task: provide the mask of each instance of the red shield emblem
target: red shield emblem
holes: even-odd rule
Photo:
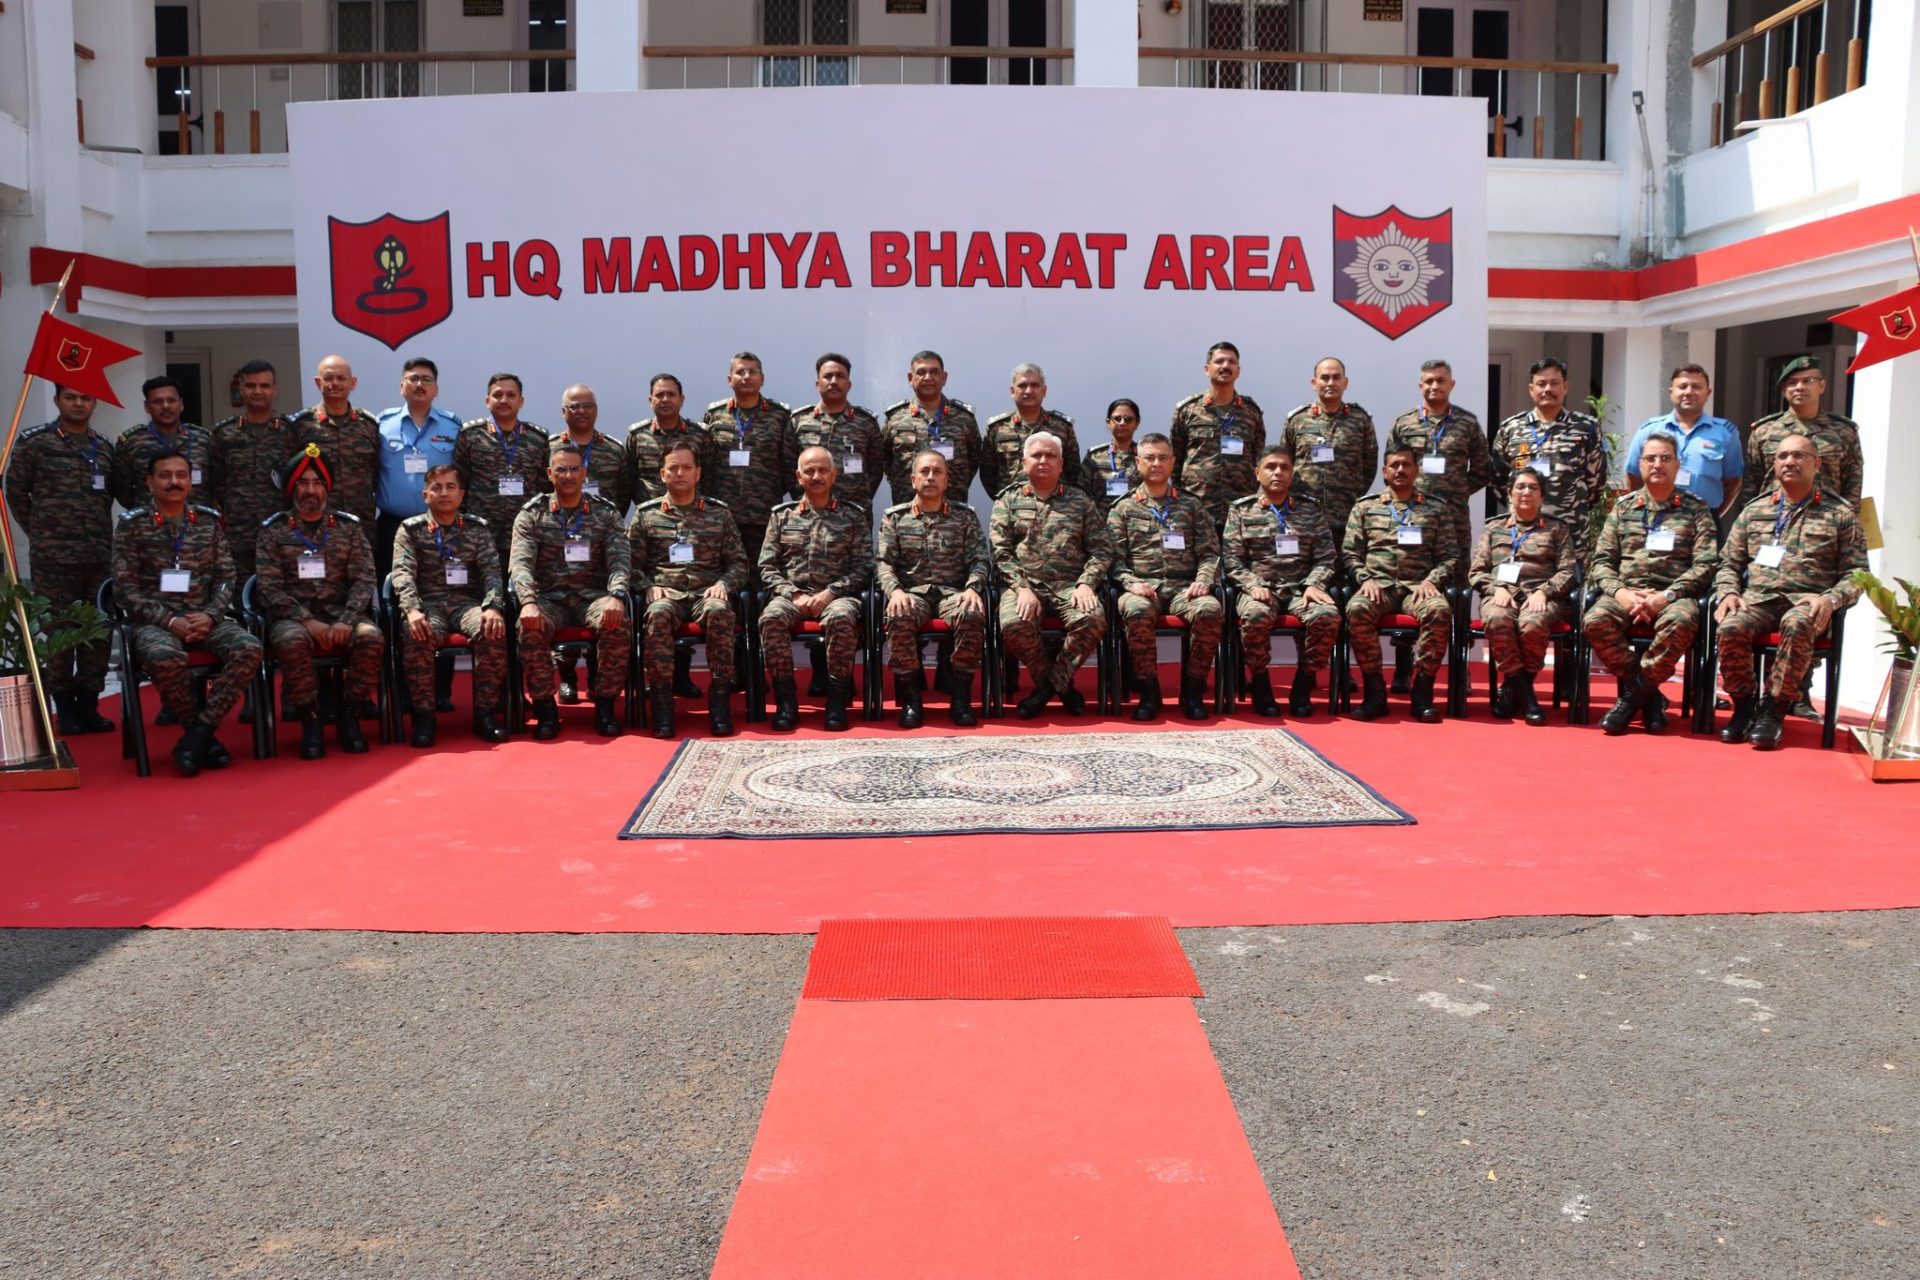
[[[70,340],[61,346],[57,355],[58,364],[70,374],[78,373],[87,368],[92,358],[92,348],[75,341]]]
[[[1886,336],[1897,341],[1905,341],[1914,336],[1916,326],[1915,313],[1913,307],[1906,307],[1881,316],[1881,323]]]
[[[449,318],[452,306],[451,261],[448,212],[426,220],[407,220],[389,213],[369,222],[353,223],[329,216],[328,222],[333,316],[343,326],[378,340],[392,349]]]
[[[1361,216],[1334,208],[1334,301],[1389,339],[1397,339],[1451,304],[1454,272],[1451,249],[1451,208],[1432,216],[1416,217],[1391,206],[1375,215]]]

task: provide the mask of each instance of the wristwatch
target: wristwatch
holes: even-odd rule
[[[1672,603],[1676,602],[1678,598],[1673,589],[1669,588],[1663,591],[1663,594],[1668,603]]]

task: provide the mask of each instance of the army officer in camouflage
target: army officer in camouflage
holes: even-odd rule
[[[1568,386],[1566,365],[1554,357],[1544,357],[1530,366],[1528,389],[1534,408],[1502,421],[1490,443],[1491,480],[1501,494],[1508,491],[1514,472],[1529,468],[1541,476],[1545,493],[1542,511],[1567,524],[1575,537],[1577,553],[1582,559],[1591,543],[1591,514],[1607,484],[1605,449],[1595,417],[1565,407]]]
[[[1433,358],[1421,364],[1418,382],[1420,405],[1395,419],[1386,436],[1386,447],[1412,447],[1419,460],[1418,491],[1445,502],[1454,516],[1456,545],[1468,546],[1471,527],[1471,500],[1488,486],[1491,470],[1489,446],[1484,428],[1471,411],[1450,401],[1456,382],[1449,363]]]
[[[699,459],[702,495],[720,499],[719,509],[732,516],[749,561],[758,556],[772,506],[782,498],[793,474],[793,462],[787,453],[791,412],[786,405],[761,395],[765,379],[760,357],[744,350],[731,358],[728,374],[732,397],[709,404],[699,429],[705,436],[704,457]]]
[[[1061,465],[1066,483],[1079,486],[1081,455],[1072,420],[1068,416],[1045,407],[1047,388],[1044,371],[1036,364],[1023,362],[1012,369],[1010,391],[1015,409],[995,415],[985,423],[981,461],[981,476],[988,496],[996,498],[1024,475],[1024,442],[1037,431],[1047,431],[1061,441],[1064,454]]]
[[[453,459],[466,493],[466,510],[482,517],[496,540],[496,550],[503,564],[510,560],[510,542],[515,522],[531,496],[552,491],[549,476],[549,435],[544,429],[519,417],[525,399],[519,377],[503,371],[490,377],[486,392],[488,416],[464,422],[455,440]]]
[[[988,560],[979,522],[971,507],[951,499],[945,455],[928,448],[913,460],[915,500],[888,508],[881,520],[875,582],[885,604],[886,625],[901,727],[918,728],[923,721],[922,697],[925,686],[918,636],[936,615],[952,634],[950,719],[956,726],[971,727],[978,722],[972,703],[973,684],[983,653]]]
[[[1206,391],[1189,396],[1176,406],[1169,434],[1177,465],[1177,480],[1184,491],[1202,502],[1218,529],[1224,522],[1229,502],[1256,491],[1255,461],[1266,445],[1266,430],[1261,406],[1236,390],[1241,367],[1238,347],[1223,340],[1209,348],[1204,368],[1209,384]]]
[[[1822,490],[1857,506],[1863,491],[1864,466],[1857,425],[1850,419],[1822,408],[1828,385],[1819,358],[1804,354],[1788,362],[1777,379],[1777,389],[1787,407],[1753,423],[1747,437],[1742,506],[1780,487],[1774,466],[1780,442],[1789,434],[1801,434],[1813,442],[1821,461],[1816,483]]]
[[[326,458],[333,484],[329,502],[336,510],[349,513],[359,520],[366,535],[371,539],[377,518],[376,485],[382,444],[378,422],[371,414],[352,405],[351,396],[358,383],[348,362],[341,356],[331,354],[318,363],[314,380],[321,400],[297,415],[287,429],[286,442],[296,451],[315,444]]]
[[[1105,414],[1109,440],[1088,450],[1082,461],[1081,485],[1104,514],[1118,501],[1133,491],[1142,480],[1135,456],[1134,438],[1140,423],[1140,411],[1136,402],[1125,397],[1111,401]]]
[[[1343,361],[1327,356],[1315,364],[1311,380],[1315,400],[1292,411],[1286,420],[1283,438],[1295,460],[1295,488],[1320,502],[1331,528],[1344,531],[1351,510],[1373,482],[1380,455],[1379,437],[1372,419],[1365,409],[1344,399],[1349,382]]]
[[[832,496],[836,501],[858,503],[870,509],[874,495],[885,473],[888,457],[885,437],[878,421],[866,408],[850,403],[851,363],[849,357],[831,351],[816,359],[817,403],[794,412],[788,421],[785,449],[790,470],[797,471],[799,455],[808,448],[819,447],[829,451],[836,470]]]
[[[980,429],[970,405],[944,396],[948,375],[939,352],[923,349],[912,356],[907,379],[913,396],[885,408],[883,429],[889,461],[888,466],[890,501],[902,504],[919,495],[914,470],[919,453],[930,450],[938,454],[945,464],[948,501],[964,506],[980,461],[982,442]]]
[[[792,652],[794,632],[804,621],[818,621],[824,640],[828,680],[824,727],[835,732],[848,728],[847,710],[852,698],[853,669],[863,623],[862,597],[873,575],[871,513],[861,504],[835,497],[835,458],[826,447],[815,445],[801,451],[795,472],[803,497],[773,508],[757,566],[769,596],[759,619],[762,659],[773,689],[776,711],[770,728],[788,733],[798,725],[798,711]]]
[[[1543,666],[1555,629],[1572,621],[1571,593],[1577,569],[1570,529],[1540,510],[1545,491],[1537,472],[1515,472],[1509,487],[1509,515],[1503,520],[1489,521],[1476,544],[1468,574],[1469,585],[1480,598],[1483,630],[1496,688],[1493,710],[1496,718],[1509,719],[1519,713],[1529,725],[1543,725],[1547,720],[1532,687]]]
[[[184,404],[178,382],[164,375],[148,379],[142,385],[143,406],[148,421],[123,431],[115,441],[112,456],[110,490],[123,508],[130,509],[147,503],[149,495],[146,484],[148,461],[162,453],[177,452],[188,460],[193,487],[211,494],[220,490],[220,477],[215,474],[210,432],[200,426],[183,420]]]
[[[1264,449],[1257,466],[1262,492],[1231,504],[1222,539],[1227,575],[1239,592],[1236,609],[1242,644],[1252,671],[1250,687],[1255,713],[1272,719],[1280,714],[1269,676],[1272,628],[1283,618],[1295,617],[1304,633],[1289,696],[1289,714],[1309,717],[1318,674],[1327,667],[1339,629],[1340,614],[1331,592],[1336,572],[1336,538],[1316,500],[1293,490],[1294,458],[1284,443]]]
[[[404,520],[396,533],[392,574],[395,605],[400,612],[405,676],[412,704],[410,744],[417,748],[433,747],[437,738],[434,679],[436,651],[455,635],[464,637],[473,661],[474,733],[485,742],[504,742],[507,735],[496,714],[506,675],[505,583],[492,534],[481,517],[461,513],[464,496],[457,469],[448,463],[430,467],[424,478],[424,498],[429,511]]]
[[[1175,454],[1170,438],[1157,432],[1142,437],[1136,450],[1143,483],[1108,510],[1106,525],[1122,593],[1118,598],[1119,624],[1124,628],[1138,702],[1131,718],[1142,723],[1158,716],[1162,699],[1158,670],[1156,629],[1163,614],[1181,619],[1188,627],[1187,661],[1181,673],[1180,702],[1183,716],[1190,721],[1207,719],[1206,686],[1221,635],[1225,611],[1214,592],[1221,548],[1211,512],[1192,495],[1178,491],[1171,483]]]
[[[1387,713],[1387,696],[1379,645],[1379,624],[1400,612],[1411,615],[1418,623],[1410,708],[1422,723],[1437,723],[1444,717],[1432,700],[1436,675],[1449,650],[1452,610],[1446,593],[1457,573],[1456,561],[1461,552],[1453,540],[1453,520],[1444,503],[1416,491],[1417,457],[1410,447],[1388,450],[1382,465],[1387,491],[1356,504],[1348,520],[1344,540],[1344,559],[1359,586],[1345,607],[1351,651],[1363,674],[1364,696],[1356,718],[1373,721]]]

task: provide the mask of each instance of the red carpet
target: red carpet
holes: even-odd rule
[[[825,920],[821,924],[802,993],[804,998],[842,1000],[958,999],[989,1000],[1202,996],[1197,979],[1165,917],[1035,918],[876,920]]]
[[[1505,915],[1772,912],[1920,906],[1920,867],[1910,834],[1920,823],[1920,786],[1866,783],[1843,749],[1820,751],[1817,725],[1791,722],[1785,750],[1768,755],[1681,733],[1608,739],[1595,728],[1492,723],[1482,704],[1465,720],[1427,727],[1408,721],[1398,698],[1388,721],[1282,720],[1307,742],[1415,814],[1419,826],[1304,830],[765,842],[711,841],[618,842],[614,835],[668,759],[673,745],[631,735],[608,743],[590,736],[589,710],[564,709],[561,741],[476,748],[457,716],[445,718],[439,751],[377,746],[369,755],[299,762],[287,729],[277,761],[238,760],[227,772],[181,781],[163,757],[175,731],[156,730],[156,776],[142,780],[118,756],[117,735],[75,739],[84,785],[78,792],[0,796],[0,926],[327,928],[441,931],[812,932],[826,916],[1166,915],[1178,926],[1466,919]],[[1127,719],[984,724],[975,734],[1134,730]],[[896,734],[890,719],[852,732]],[[1181,733],[1175,722],[1138,732]]]

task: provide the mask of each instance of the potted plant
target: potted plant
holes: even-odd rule
[[[105,617],[94,605],[81,600],[56,611],[51,602],[9,575],[0,575],[0,765],[14,765],[45,754],[52,744],[43,743],[21,618],[31,630],[35,652],[43,662],[74,647],[103,640],[109,635]]]
[[[1896,576],[1895,581],[1905,594],[1905,601],[1869,570],[1861,569],[1852,574],[1852,580],[1883,616],[1890,635],[1884,647],[1894,654],[1881,703],[1885,714],[1883,743],[1889,755],[1920,756],[1920,699],[1912,696],[1916,658],[1920,653],[1920,586]]]

